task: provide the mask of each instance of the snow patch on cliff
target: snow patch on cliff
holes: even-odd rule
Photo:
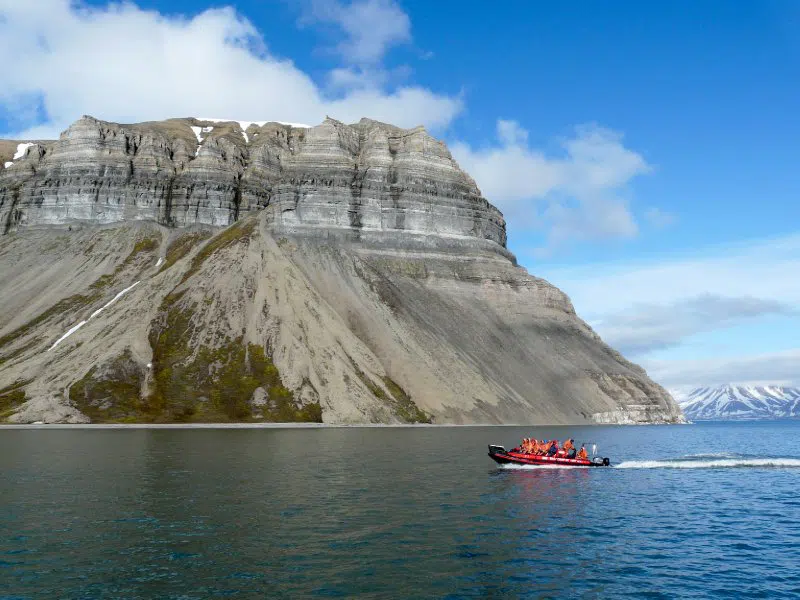
[[[53,344],[48,350],[48,352],[52,350],[71,335],[77,331],[89,321],[94,318],[114,303],[125,294],[141,282],[137,281],[114,296],[110,301],[100,308],[92,313],[88,319],[82,321],[70,329]]]
[[[70,329],[55,342],[48,350],[48,352],[52,350],[57,347],[60,343],[82,327],[84,325],[88,322],[85,320],[80,322],[74,326]]]
[[[34,143],[21,143],[17,145],[17,149],[12,159],[14,161],[23,158],[27,149],[35,145]]]
[[[91,314],[88,320],[90,320],[98,315],[114,303],[121,297],[140,283],[140,281],[135,282],[135,283],[119,292],[115,297],[102,307]]]

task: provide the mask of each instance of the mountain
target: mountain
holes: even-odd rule
[[[716,387],[706,387],[696,389],[687,394],[680,394],[673,392],[673,396],[677,399],[687,418],[693,420],[771,419],[800,417],[800,388],[773,386],[756,387],[750,386],[723,385]]]
[[[13,422],[321,421],[331,423],[598,423],[681,422],[682,414],[668,393],[606,344],[577,316],[567,296],[546,281],[529,275],[506,248],[505,219],[454,161],[445,145],[420,127],[406,130],[366,119],[351,125],[329,119],[315,127],[188,118],[122,126],[83,116],[55,141],[0,141],[0,274],[0,418]]]

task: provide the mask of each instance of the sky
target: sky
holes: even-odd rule
[[[120,123],[188,116],[318,123],[328,116],[350,123],[366,116],[409,128],[421,124],[448,145],[456,159],[507,218],[510,249],[531,274],[549,280],[569,294],[579,314],[609,343],[671,390],[726,383],[800,385],[800,177],[796,176],[800,127],[800,2],[730,0],[508,2],[495,5],[446,0],[256,0],[237,2],[138,0],[127,2],[48,0],[0,0],[0,53],[6,57],[0,75],[0,138],[52,139],[83,114]]]

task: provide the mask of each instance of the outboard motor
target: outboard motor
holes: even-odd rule
[[[607,457],[603,457],[597,456],[597,444],[592,444],[592,457],[591,462],[598,466],[610,466],[610,459]]]

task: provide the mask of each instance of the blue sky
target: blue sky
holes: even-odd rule
[[[475,178],[488,199],[502,208],[509,222],[509,247],[532,274],[547,278],[570,294],[579,313],[605,338],[670,388],[727,381],[800,383],[800,210],[796,147],[800,136],[800,5],[793,2],[680,1],[658,2],[510,2],[489,11],[484,3],[374,0],[305,0],[226,2],[138,0],[123,7],[100,1],[39,0],[35,3],[0,0],[0,48],[9,59],[0,75],[0,137],[52,137],[83,113],[120,122],[193,115],[257,120],[270,119],[316,123],[327,114],[346,121],[369,115],[409,127],[421,123],[449,144],[457,159]]]

